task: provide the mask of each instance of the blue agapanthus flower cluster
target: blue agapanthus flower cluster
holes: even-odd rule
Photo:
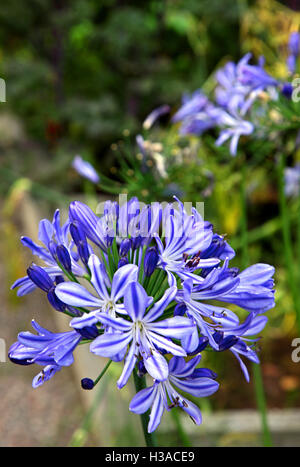
[[[290,100],[293,92],[292,83],[279,81],[270,75],[264,68],[264,57],[260,58],[257,65],[250,64],[251,53],[247,53],[238,63],[229,62],[222,68],[215,73],[216,83],[213,101],[209,99],[200,89],[189,95],[184,95],[181,108],[175,114],[172,119],[174,123],[181,122],[180,133],[184,135],[189,134],[200,135],[213,127],[220,131],[215,145],[219,146],[230,140],[230,155],[236,155],[239,140],[241,136],[254,134],[262,109],[256,115],[250,112],[254,103],[259,98],[277,100],[280,93]],[[292,76],[296,70],[296,64],[299,53],[300,36],[298,32],[293,32],[290,37],[288,47],[289,55],[287,61],[288,72]]]
[[[266,264],[256,264],[241,272],[229,264],[235,253],[223,236],[214,233],[212,224],[204,220],[195,208],[188,209],[177,199],[172,203],[154,203],[146,205],[134,198],[124,203],[108,201],[99,207],[100,214],[96,215],[88,206],[78,201],[70,203],[68,221],[61,226],[59,210],[55,213],[53,221],[41,220],[39,227],[39,244],[24,236],[22,241],[45,265],[33,264],[28,268],[26,276],[16,281],[12,288],[17,288],[21,297],[37,288],[42,290],[54,309],[65,314],[70,321],[70,332],[54,333],[44,328],[35,321],[31,322],[34,332],[21,332],[9,351],[10,361],[23,365],[37,364],[43,368],[33,380],[33,388],[39,387],[63,367],[73,364],[75,347],[82,344],[88,345],[91,353],[120,363],[120,376],[116,384],[119,390],[126,385],[133,372],[137,378],[146,379],[152,383],[133,397],[129,409],[139,415],[151,409],[148,429],[151,433],[159,425],[163,412],[180,406],[197,425],[201,423],[200,409],[185,396],[206,397],[218,390],[217,375],[210,369],[199,367],[202,352],[207,348],[216,352],[230,351],[237,359],[247,380],[249,376],[245,360],[260,363],[255,348],[258,334],[266,324],[267,317],[263,314],[274,306],[273,267]],[[95,382],[89,378],[84,378],[81,385],[85,389],[91,389]],[[241,319],[238,312],[239,308],[245,310]]]

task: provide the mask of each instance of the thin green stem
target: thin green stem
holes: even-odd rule
[[[144,276],[144,260],[147,248],[147,246],[144,246],[143,249],[142,256],[140,264],[139,273],[138,281],[142,284]]]
[[[300,257],[300,194],[299,192],[297,203],[298,201],[297,208],[297,262],[299,265]],[[300,278],[300,272],[298,269],[298,282]]]
[[[79,282],[76,277],[72,272],[68,272],[62,265],[58,260],[56,260],[58,265],[60,268],[69,279],[71,281],[75,281],[73,282],[79,283]]]
[[[264,447],[272,447],[272,439],[268,423],[267,412],[267,407],[263,381],[262,372],[259,364],[252,363],[252,371],[255,390],[256,400],[257,406],[260,412],[261,417],[262,431],[262,439]]]
[[[112,360],[109,360],[109,361],[104,368],[97,378],[94,381],[94,386],[99,382],[104,375],[108,369],[112,362]]]
[[[116,240],[116,238],[114,237],[112,245],[112,250],[114,262],[117,267],[119,260],[119,254],[117,245]]]
[[[153,294],[154,298],[153,297],[154,302],[159,300],[163,294],[167,287],[165,287],[168,283],[167,277],[165,277],[161,282],[156,292]]]
[[[180,416],[176,407],[171,410],[171,415],[174,421],[175,425],[176,426],[178,435],[184,447],[191,447],[190,439],[186,432],[185,431],[181,423]]]
[[[252,363],[252,369],[254,384],[257,407],[260,413],[261,421],[263,446],[268,447],[272,446],[271,434],[269,429],[267,415],[267,407],[264,387],[261,369],[260,365]],[[242,172],[241,195],[241,228],[242,250],[242,268],[245,269],[249,264],[248,239],[248,231],[247,208],[246,176],[246,165],[243,161]]]
[[[92,404],[88,411],[83,419],[82,423],[74,432],[69,444],[70,447],[79,447],[85,445],[88,435],[91,431],[92,427],[94,414],[95,414],[100,403],[103,398],[104,391],[105,391],[109,382],[104,380],[97,391]],[[108,368],[112,362],[112,360],[110,360],[101,373],[95,381],[95,385],[99,381],[106,372]]]
[[[111,272],[110,266],[109,265],[102,250],[100,250],[100,254],[102,259],[105,266],[106,271],[111,281],[112,281],[113,275]]]
[[[144,434],[145,442],[147,447],[153,447],[157,446],[156,436],[152,433],[148,433],[148,429],[147,429],[149,417],[149,410],[145,413],[140,415],[141,419],[142,426]],[[146,382],[145,377],[139,377],[135,369],[133,373],[136,392],[138,392],[141,390],[146,388]]]
[[[156,269],[152,275],[149,284],[149,288],[148,292],[152,297],[152,291],[153,291],[160,276],[161,272],[161,270]]]

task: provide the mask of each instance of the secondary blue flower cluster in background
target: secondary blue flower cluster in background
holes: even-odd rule
[[[43,267],[33,264],[28,268],[26,276],[16,281],[12,288],[18,288],[18,295],[22,296],[38,288],[43,291],[53,308],[70,318],[70,332],[52,333],[33,321],[32,325],[35,332],[21,332],[9,351],[10,361],[23,365],[37,364],[44,368],[33,380],[33,387],[39,387],[63,367],[71,365],[74,360],[73,353],[78,345],[87,344],[92,353],[120,363],[120,376],[117,382],[119,390],[126,385],[133,372],[140,378],[151,380],[151,385],[137,393],[131,401],[129,409],[139,414],[151,409],[148,431],[153,432],[160,423],[163,412],[179,407],[189,414],[196,424],[202,423],[200,409],[182,393],[205,398],[217,391],[219,384],[213,371],[199,367],[202,352],[207,349],[217,352],[230,351],[238,360],[245,376],[249,380],[245,359],[259,363],[255,347],[258,333],[264,328],[267,318],[264,313],[274,306],[273,267],[266,264],[256,264],[241,272],[229,263],[236,254],[221,235],[214,232],[211,224],[203,219],[194,207],[189,213],[178,199],[171,203],[141,204],[135,197],[123,204],[109,201],[104,203],[102,214],[98,216],[86,205],[77,201],[70,204],[68,221],[61,227],[59,211],[55,213],[53,221],[41,220],[39,228],[39,239],[43,246],[37,244],[26,236],[21,241],[44,263]],[[91,378],[84,378],[81,385],[85,389],[92,389],[96,383]]]
[[[173,123],[181,122],[180,133],[184,135],[189,134],[200,135],[212,128],[218,129],[220,133],[216,141],[217,146],[221,145],[226,141],[230,140],[230,155],[236,155],[240,136],[254,134],[258,121],[257,117],[261,114],[263,106],[257,114],[250,113],[254,103],[260,98],[273,100],[277,100],[280,93],[290,100],[293,92],[292,82],[281,82],[267,73],[264,68],[264,57],[260,57],[258,65],[249,64],[252,55],[248,52],[238,63],[228,62],[222,69],[218,70],[215,76],[217,82],[213,102],[199,89],[190,95],[184,95],[180,109],[175,114],[172,119]],[[293,32],[289,37],[287,67],[291,77],[295,73],[297,60],[300,50],[300,36],[298,32]]]

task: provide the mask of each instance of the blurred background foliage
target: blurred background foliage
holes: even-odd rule
[[[10,164],[20,172],[27,174],[34,168],[32,175],[44,179],[45,171],[50,182],[60,184],[62,167],[66,167],[76,151],[89,154],[98,167],[109,166],[111,158],[107,161],[107,151],[111,144],[121,137],[125,128],[134,133],[140,130],[140,123],[155,106],[165,103],[177,105],[183,91],[200,87],[225,54],[238,59],[240,52],[239,40],[240,30],[240,18],[244,8],[242,3],[230,0],[221,3],[216,0],[160,1],[82,0],[29,0],[25,7],[17,0],[12,0],[0,13],[0,74],[7,81],[7,104],[1,109],[3,134],[12,125],[10,116],[2,114],[9,112],[18,118],[12,135],[5,136],[8,141],[15,137],[25,143],[22,148],[27,157]],[[35,164],[41,152],[46,164]],[[223,21],[216,21],[216,14]]]

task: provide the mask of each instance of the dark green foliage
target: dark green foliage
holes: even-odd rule
[[[87,145],[95,154],[103,154],[103,150],[120,136],[124,128],[137,130],[141,121],[155,106],[163,103],[178,104],[183,91],[200,87],[224,55],[239,56],[238,36],[240,8],[235,0],[220,2],[216,0],[160,1],[84,0],[28,0],[25,5],[17,0],[11,0],[0,10],[0,75],[7,81],[7,101],[5,109],[9,109],[23,119],[29,138],[52,145],[63,139],[71,139],[81,145]]]

